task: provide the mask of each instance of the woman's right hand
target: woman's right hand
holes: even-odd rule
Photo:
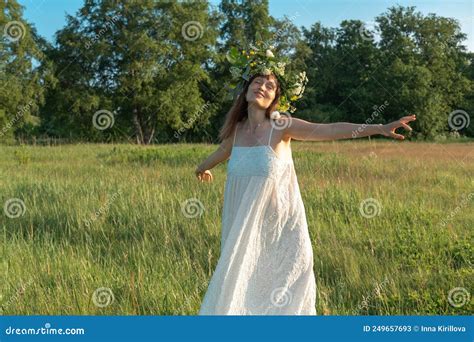
[[[204,182],[209,182],[213,181],[213,176],[210,170],[206,170],[202,171],[198,169],[196,169],[195,173],[199,181]]]

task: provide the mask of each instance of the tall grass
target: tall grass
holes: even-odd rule
[[[25,210],[19,217],[11,218],[3,210],[0,216],[1,250],[0,307],[4,314],[68,314],[196,315],[219,256],[221,214],[226,170],[225,163],[214,168],[214,183],[199,183],[194,176],[195,166],[217,147],[210,145],[177,145],[146,147],[122,145],[79,144],[50,147],[18,146],[0,147],[0,198],[2,207],[10,199],[22,199]],[[472,300],[460,305],[451,305],[447,297],[452,289],[463,288],[472,295],[474,253],[473,240],[474,214],[473,207],[474,179],[474,143],[440,144],[359,140],[324,143],[293,142],[293,156],[307,216],[314,252],[314,267],[317,285],[317,314],[465,314],[473,312]],[[367,198],[374,198],[378,214],[370,218],[361,215],[360,206]],[[185,215],[182,206],[190,198],[202,204],[201,215]],[[110,288],[107,305],[97,305],[97,288]]]

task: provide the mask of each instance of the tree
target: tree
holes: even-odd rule
[[[431,14],[426,16],[416,12],[414,7],[395,6],[376,18],[377,25],[372,29],[366,28],[361,21],[349,20],[343,21],[338,29],[323,28],[319,23],[314,24],[310,30],[303,30],[305,38],[305,46],[312,52],[305,58],[309,71],[308,76],[309,80],[306,104],[309,111],[320,112],[322,104],[323,113],[318,113],[319,118],[334,121],[350,121],[355,122],[386,123],[397,119],[401,116],[416,112],[418,120],[414,124],[421,137],[433,139],[449,130],[448,121],[449,113],[463,106],[465,96],[471,88],[471,83],[463,71],[468,63],[464,47],[461,43],[465,38],[456,21]]]
[[[46,107],[62,112],[59,116],[49,117],[47,123],[56,128],[58,117],[72,130],[88,136],[123,134],[130,136],[139,144],[148,144],[156,140],[169,141],[176,132],[188,122],[208,122],[209,112],[199,110],[205,105],[197,84],[208,77],[202,66],[202,62],[209,58],[209,47],[215,43],[216,35],[209,15],[207,2],[157,2],[149,0],[137,2],[87,0],[75,18],[69,16],[67,26],[57,33],[57,48],[50,53],[57,65],[58,78],[61,85],[50,96],[51,101]],[[102,118],[106,124],[105,129],[99,125]],[[66,66],[72,61],[76,63],[74,67]],[[67,97],[62,101],[60,96],[65,93]]]
[[[466,37],[460,30],[459,25],[454,19],[439,17],[433,14],[424,16],[416,12],[414,7],[403,7],[399,6],[390,8],[387,12],[377,18],[381,35],[380,47],[382,54],[382,66],[380,76],[380,83],[387,93],[392,95],[388,120],[411,113],[417,113],[417,123],[421,137],[432,139],[448,130],[448,114],[462,103],[463,95],[469,90],[469,82],[463,74],[461,69],[466,60],[465,53],[465,48],[461,43]]]
[[[319,122],[331,121],[340,121],[363,122],[371,111],[373,106],[379,104],[381,100],[377,95],[378,91],[371,76],[379,66],[378,57],[379,53],[373,40],[363,36],[363,22],[351,20],[342,22],[339,28],[335,29],[323,27],[320,23],[316,23],[308,30],[304,29],[305,44],[311,52],[305,58],[308,69],[308,76],[309,80],[307,94],[304,101],[311,112],[317,113],[313,118]]]
[[[54,84],[54,80],[51,76],[50,69],[50,64],[44,57],[43,51],[47,45],[45,41],[38,36],[34,27],[22,19],[23,7],[13,0],[5,2],[0,2],[0,26],[4,33],[0,37],[0,140],[11,141],[14,136],[33,130],[39,122],[37,115],[38,109],[44,99],[44,92],[47,86]]]

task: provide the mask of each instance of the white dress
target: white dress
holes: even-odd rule
[[[199,311],[199,315],[316,315],[316,283],[313,268],[313,254],[304,207],[297,180],[292,157],[285,159],[279,157],[270,145],[273,128],[273,123],[267,145],[247,146],[235,146],[235,135],[230,159],[228,163],[222,217],[222,230],[220,256]]]

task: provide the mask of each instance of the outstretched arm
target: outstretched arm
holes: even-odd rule
[[[206,181],[213,181],[213,176],[209,169],[211,169],[220,163],[226,160],[230,157],[232,145],[232,141],[228,138],[224,139],[218,149],[214,152],[197,167],[195,171],[196,176],[201,182]]]
[[[379,134],[389,137],[401,140],[405,138],[403,135],[395,133],[395,130],[400,127],[403,127],[409,131],[413,129],[406,123],[416,120],[416,115],[409,115],[385,125],[379,124],[358,124],[342,122],[323,124],[313,123],[303,120],[295,118],[288,118],[290,121],[285,129],[285,135],[296,140],[317,141],[322,141],[364,137]]]

